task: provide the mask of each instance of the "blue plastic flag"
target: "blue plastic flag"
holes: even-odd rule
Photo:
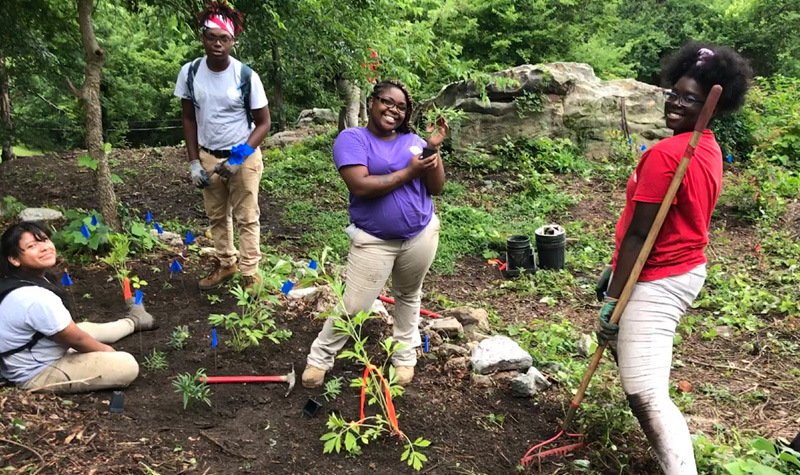
[[[179,273],[182,269],[182,267],[176,257],[171,264],[170,267],[170,271],[174,273]]]
[[[632,138],[628,138],[628,143],[629,145],[632,144]]]
[[[190,230],[187,230],[185,239],[185,243],[186,245],[190,245],[194,242],[195,238],[195,237],[193,234]]]
[[[158,233],[159,234],[163,234],[163,230],[160,224],[156,222],[155,222],[153,227]]]
[[[211,347],[214,348],[218,346],[217,337],[216,328],[212,326],[211,333]]]
[[[64,286],[69,286],[73,285],[73,282],[68,272],[65,272],[63,276],[62,275],[61,284]]]
[[[316,261],[312,259],[309,263],[308,267],[313,270],[316,270],[317,268],[317,263]]]
[[[645,151],[647,149],[646,145],[642,145],[640,150],[643,151]]]
[[[88,228],[85,223],[83,225],[82,223],[81,231],[80,231],[84,238],[89,239],[91,235],[91,234]]]
[[[424,352],[427,353],[429,352],[429,335],[426,334],[425,336],[424,347]]]
[[[137,305],[142,305],[142,303],[144,295],[142,291],[138,289],[137,289],[135,293],[135,297],[134,304]]]
[[[151,212],[148,210],[146,213],[146,224],[148,224],[151,222],[153,218]]]
[[[281,292],[285,294],[286,296],[290,292],[294,285],[291,281],[287,280],[288,281],[284,282],[281,288]]]
[[[91,225],[96,227],[98,224],[98,220],[96,216],[97,215],[93,215],[91,221]]]
[[[732,154],[728,154],[727,159],[728,162],[731,163],[733,162],[733,158]]]

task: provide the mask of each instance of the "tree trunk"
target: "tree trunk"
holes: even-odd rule
[[[360,90],[353,81],[339,77],[335,82],[337,93],[340,100],[344,102],[340,109],[338,119],[338,127],[339,131],[358,126]]]
[[[106,223],[117,232],[121,229],[117,209],[117,203],[111,179],[110,169],[104,147],[102,132],[102,113],[100,99],[100,87],[105,56],[105,52],[99,47],[93,29],[92,16],[93,0],[78,0],[79,23],[83,47],[86,54],[86,65],[84,83],[78,95],[83,105],[86,118],[86,142],[89,155],[99,163],[95,173],[97,198],[100,204],[100,210]]]
[[[273,64],[272,77],[274,92],[273,105],[275,106],[270,109],[275,110],[275,114],[279,120],[277,122],[279,131],[284,131],[286,128],[286,116],[283,110],[282,83],[280,58],[279,49],[277,43],[273,41],[272,46],[272,60]]]
[[[5,55],[0,52],[0,114],[2,114],[2,125],[4,130],[2,144],[2,150],[1,161],[5,162],[15,158],[13,152],[14,132],[12,118],[12,106],[9,91],[9,80],[6,68]]]

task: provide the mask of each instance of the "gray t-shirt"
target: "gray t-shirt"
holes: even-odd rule
[[[27,344],[37,331],[49,337],[65,329],[72,321],[70,313],[56,294],[49,290],[36,286],[29,286],[13,290],[0,302],[0,352],[9,351]],[[50,338],[42,338],[33,348],[16,353],[3,359],[4,364],[0,366],[0,373],[5,378],[15,383],[24,383],[32,378],[47,366],[65,355],[68,349]]]

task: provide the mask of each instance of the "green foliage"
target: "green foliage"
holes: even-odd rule
[[[53,235],[52,240],[62,254],[71,255],[87,255],[105,248],[109,241],[110,227],[103,222],[100,214],[93,211],[88,214],[84,212],[75,210],[69,210],[64,213],[65,218],[70,222],[65,227]],[[90,233],[89,239],[81,233],[82,225],[86,225]],[[98,225],[92,225],[92,216],[96,216],[98,221]]]
[[[7,216],[16,216],[26,208],[26,206],[15,198],[15,196],[7,195],[3,197],[2,211],[2,215]]]
[[[193,376],[191,373],[181,373],[176,376],[172,383],[178,393],[182,395],[184,411],[186,410],[192,402],[196,401],[205,403],[211,407],[210,397],[211,393],[209,386],[205,381],[206,374],[204,369],[200,367]]]
[[[152,372],[165,370],[168,366],[168,362],[165,353],[157,350],[153,349],[151,353],[145,356],[144,361],[142,364],[145,368]]]
[[[336,377],[328,380],[325,384],[325,391],[322,396],[328,401],[336,399],[341,392],[342,388],[343,378],[341,377]]]
[[[800,167],[800,118],[800,78],[793,78],[776,76],[771,78],[757,78],[755,87],[748,96],[748,105],[747,109],[749,118],[753,123],[753,134],[757,145],[753,154],[766,160],[796,169]]]
[[[742,440],[741,435],[733,429],[729,434],[722,434],[717,441],[710,439],[702,433],[697,435],[693,441],[699,472],[714,475],[781,475],[800,474],[800,453],[785,446],[780,446],[762,437],[756,437],[750,440]]]
[[[175,350],[181,350],[185,347],[186,341],[190,336],[190,332],[187,325],[181,325],[175,327],[171,334],[167,343],[167,346]]]

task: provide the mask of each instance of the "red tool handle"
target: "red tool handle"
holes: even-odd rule
[[[422,309],[420,309],[420,314],[428,316],[434,318],[441,318],[441,316],[440,315],[428,310]],[[380,300],[389,304],[393,305],[395,304],[395,300],[391,298],[381,295],[380,294],[379,299]]]
[[[210,377],[203,377],[199,378],[199,382],[214,383],[248,383],[271,382],[286,382],[285,376],[212,376]]]

